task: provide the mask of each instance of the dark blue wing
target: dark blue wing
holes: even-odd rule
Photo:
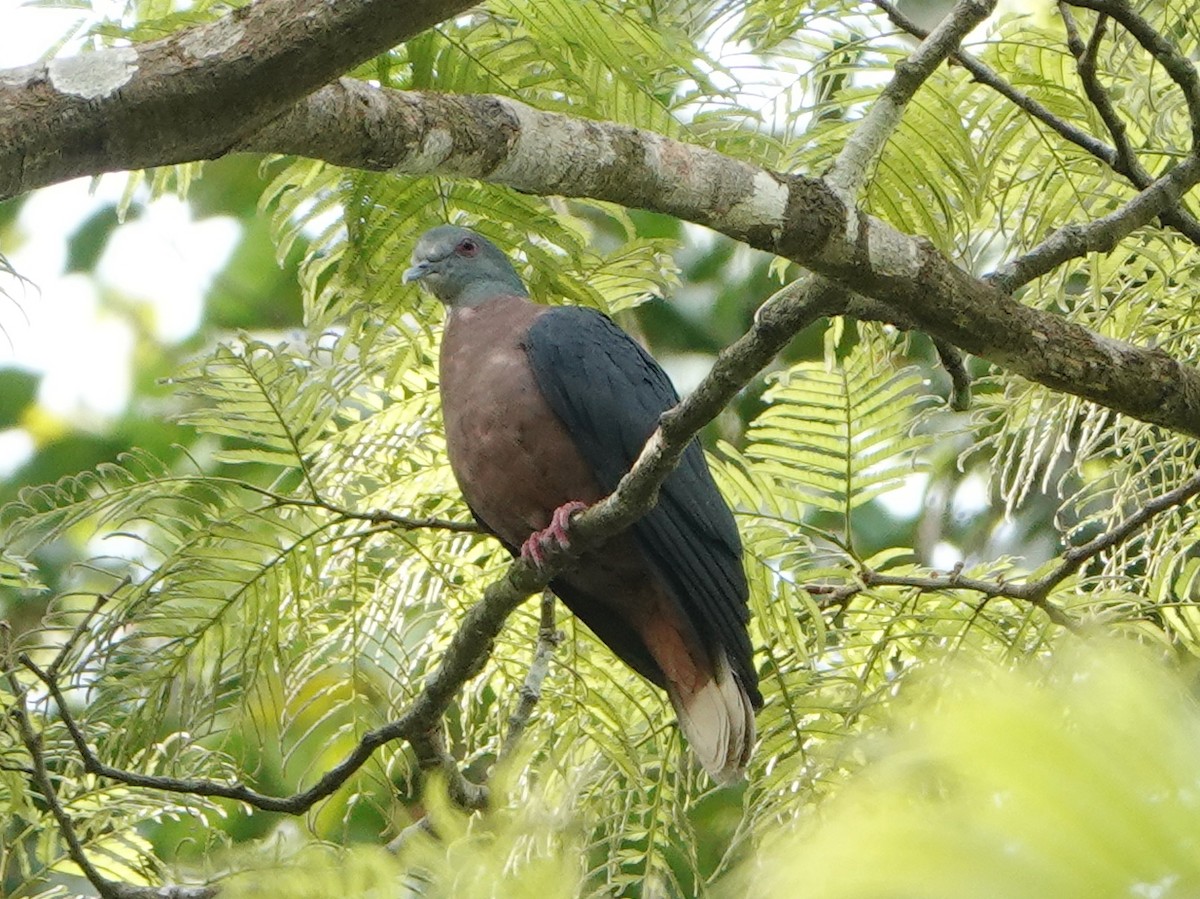
[[[539,387],[604,489],[611,492],[636,460],[662,412],[678,403],[678,395],[665,373],[647,352],[601,313],[578,307],[559,307],[540,316],[528,332],[524,345]],[[723,647],[735,672],[757,707],[761,702],[746,625],[749,617],[740,537],[732,514],[716,487],[698,441],[692,441],[663,485],[657,505],[630,529],[652,565],[669,586],[688,619],[707,642]]]

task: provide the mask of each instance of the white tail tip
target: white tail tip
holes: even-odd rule
[[[753,707],[749,697],[732,673],[725,653],[718,650],[713,678],[688,695],[682,695],[675,684],[669,685],[668,692],[682,729],[694,754],[713,780],[721,784],[729,784],[742,780],[756,737]]]

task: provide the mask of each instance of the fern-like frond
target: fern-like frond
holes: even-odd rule
[[[759,471],[769,475],[782,490],[797,502],[836,517],[835,529],[848,539],[853,512],[898,486],[920,465],[918,450],[932,438],[911,433],[915,415],[929,400],[921,392],[925,382],[918,370],[879,371],[868,354],[861,352],[831,372],[821,363],[802,363],[777,376],[766,396],[769,406],[751,425],[745,454]]]

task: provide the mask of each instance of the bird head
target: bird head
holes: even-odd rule
[[[419,281],[446,306],[452,308],[468,308],[500,296],[527,296],[527,290],[510,261],[501,250],[485,238],[470,230],[452,225],[444,225],[429,230],[418,240],[411,258],[412,266],[403,273],[404,283]]]

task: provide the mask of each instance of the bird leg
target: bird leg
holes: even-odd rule
[[[521,558],[539,568],[543,566],[545,550],[552,545],[556,545],[563,549],[568,549],[570,545],[569,529],[571,516],[589,507],[586,503],[579,501],[571,501],[557,508],[554,512],[549,526],[530,535],[522,545],[520,553]]]

